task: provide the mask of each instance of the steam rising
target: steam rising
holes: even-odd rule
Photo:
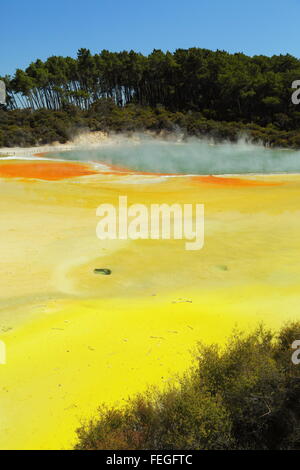
[[[295,173],[300,172],[300,151],[276,149],[269,149],[259,145],[253,145],[241,140],[237,144],[230,143],[214,144],[206,140],[191,138],[186,140],[164,139],[157,139],[142,135],[137,135],[131,138],[117,136],[95,145],[84,144],[71,151],[55,154],[60,158],[71,160],[108,163],[137,171],[161,173],[188,174],[228,174],[251,173]]]

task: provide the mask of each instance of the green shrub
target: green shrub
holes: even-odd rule
[[[43,109],[37,110],[26,109],[8,110],[0,109],[0,123],[1,137],[0,146],[22,146],[46,144],[56,141],[63,143],[82,130],[93,131],[118,132],[150,131],[157,132],[163,131],[170,133],[180,130],[187,136],[208,137],[217,142],[228,141],[235,142],[240,135],[246,135],[249,141],[259,142],[269,146],[300,148],[300,131],[295,130],[283,131],[273,124],[265,127],[250,123],[219,121],[208,119],[201,113],[197,111],[177,112],[170,111],[161,106],[151,107],[132,104],[122,107],[117,106],[111,99],[102,99],[97,101],[87,110],[82,110],[66,103],[60,111]]]
[[[293,323],[282,328],[277,336],[262,326],[247,335],[235,332],[224,349],[216,345],[206,346],[200,343],[197,349],[195,365],[175,384],[162,392],[151,390],[128,401],[124,408],[102,406],[99,410],[99,416],[79,429],[76,449],[128,449],[132,450],[147,449],[169,450],[182,449],[300,449],[300,404],[299,400],[300,386],[300,366],[294,365],[291,360],[291,344],[296,339],[300,339],[300,323]]]

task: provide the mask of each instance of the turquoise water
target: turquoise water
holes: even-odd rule
[[[263,147],[244,143],[232,144],[219,144],[215,145],[197,139],[184,142],[165,141],[152,139],[142,139],[137,143],[127,140],[120,142],[104,144],[96,148],[81,147],[75,150],[58,153],[53,156],[69,160],[102,162],[120,166],[137,171],[164,173],[189,174],[228,174],[251,173],[300,173],[300,151],[269,149]]]

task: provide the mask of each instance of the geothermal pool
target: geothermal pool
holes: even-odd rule
[[[114,138],[96,147],[86,144],[75,151],[43,156],[24,155],[0,158],[0,220],[2,235],[0,250],[2,273],[0,293],[1,336],[7,347],[7,364],[1,368],[0,408],[1,412],[0,449],[71,449],[76,441],[76,430],[82,421],[96,417],[99,404],[118,404],[153,385],[161,389],[185,372],[191,363],[191,352],[198,341],[223,344],[235,328],[248,331],[262,322],[275,330],[288,321],[299,320],[300,282],[299,240],[300,236],[300,174],[248,174],[299,172],[299,152],[272,150],[240,143],[236,145],[211,145],[204,141],[168,142],[145,138],[123,140]],[[130,204],[188,204],[203,203],[205,207],[205,243],[202,250],[186,251],[181,239],[99,240],[96,235],[97,218],[96,209],[101,203],[116,204],[120,195],[126,195]],[[164,176],[129,174],[87,164],[95,161],[130,168],[137,171],[186,174],[245,173],[232,176]],[[112,276],[94,276],[94,268],[109,268]]]
[[[54,157],[70,160],[102,162],[136,171],[145,172],[180,174],[233,174],[262,173],[300,173],[300,151],[277,149],[269,149],[262,146],[248,144],[244,142],[216,144],[197,139],[189,139],[184,142],[180,142],[139,137],[138,139],[113,138],[96,147],[86,146],[79,147],[75,150],[53,154]]]

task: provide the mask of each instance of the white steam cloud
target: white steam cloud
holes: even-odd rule
[[[54,155],[60,158],[71,160],[102,162],[120,166],[137,171],[164,173],[187,174],[232,174],[255,173],[300,173],[300,151],[277,149],[270,149],[241,140],[237,143],[227,143],[215,144],[205,139],[190,138],[183,140],[177,137],[166,139],[160,139],[141,134],[136,134],[132,137],[118,136],[105,139],[96,144],[89,145],[87,141],[83,142],[73,150]]]

